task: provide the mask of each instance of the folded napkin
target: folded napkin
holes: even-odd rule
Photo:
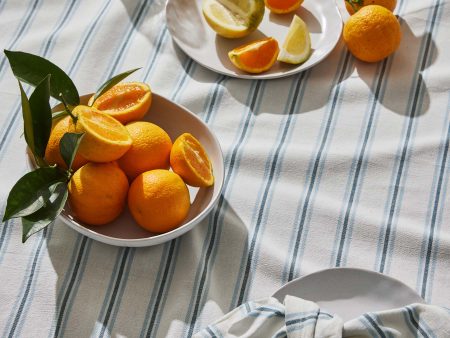
[[[194,338],[207,337],[280,337],[296,338],[329,337],[421,337],[450,337],[450,310],[446,308],[430,305],[416,303],[397,309],[363,314],[359,317],[344,323],[341,318],[322,310],[316,303],[292,296],[286,296],[283,304],[274,298],[269,298],[244,304],[233,310],[217,321],[196,334]]]

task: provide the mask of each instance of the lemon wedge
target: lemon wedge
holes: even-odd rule
[[[202,7],[203,14],[207,22],[216,33],[227,38],[239,38],[248,35],[257,28],[263,19],[265,7],[263,0],[203,0]]]
[[[295,64],[299,64],[304,62],[310,57],[311,53],[311,45],[310,34],[307,26],[303,20],[299,16],[295,15],[292,21],[287,35],[281,49],[279,54],[277,60],[287,63]]]

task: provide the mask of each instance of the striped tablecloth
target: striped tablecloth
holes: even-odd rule
[[[204,120],[218,136],[225,155],[226,174],[223,194],[217,207],[199,226],[180,238],[159,246],[136,249],[108,246],[83,237],[58,221],[23,245],[19,222],[9,221],[0,226],[0,337],[90,337],[189,336],[246,300],[267,297],[289,280],[327,267],[347,266],[371,269],[391,275],[412,287],[428,301],[438,305],[450,305],[450,208],[447,190],[449,182],[450,87],[450,2],[443,0],[399,0],[397,8],[403,33],[402,45],[395,55],[378,64],[366,64],[353,59],[341,41],[326,60],[306,72],[280,80],[254,81],[229,78],[214,73],[195,63],[175,46],[165,25],[163,0],[25,0],[0,0],[0,45],[6,49],[21,50],[45,56],[66,70],[83,93],[92,92],[110,75],[138,66],[144,67],[132,78],[148,82],[153,90],[185,106]],[[9,189],[27,170],[18,87],[5,56],[0,56],[0,200],[2,217]]]

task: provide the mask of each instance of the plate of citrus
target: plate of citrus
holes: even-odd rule
[[[169,0],[166,7],[167,26],[175,43],[188,55],[201,65],[215,72],[238,78],[265,79],[284,77],[306,70],[323,60],[333,49],[340,39],[342,28],[342,18],[333,0],[314,1],[310,0]]]
[[[71,79],[58,67],[49,61],[36,55],[20,52],[4,51],[19,82],[24,128],[30,171],[18,180],[9,193],[3,221],[19,217],[22,224],[22,241],[48,226],[59,216],[70,227],[91,238],[111,245],[135,247],[155,245],[175,238],[190,230],[204,218],[217,202],[221,192],[224,174],[223,156],[218,141],[206,124],[189,110],[153,92],[148,84],[140,82],[121,82],[138,68],[119,74],[105,82],[95,93],[80,96]],[[22,81],[36,87],[29,97],[22,86]],[[60,100],[60,104],[51,109],[50,97]]]

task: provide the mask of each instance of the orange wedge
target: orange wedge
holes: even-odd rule
[[[150,87],[147,84],[138,82],[132,82],[128,83],[120,83],[116,85],[102,95],[92,104],[93,96],[88,103],[100,111],[112,116],[122,123],[125,124],[131,121],[140,120],[148,111],[151,105],[152,99],[152,95]]]
[[[75,107],[72,113],[77,117],[76,128],[76,132],[85,132],[78,149],[79,153],[88,160],[94,162],[110,162],[118,159],[128,151],[132,144],[132,140],[128,131],[122,124],[108,114],[102,113],[91,107],[80,105]]]
[[[274,38],[270,37],[269,38],[258,40],[231,50],[228,54],[230,60],[237,68],[250,73],[260,73],[266,71],[272,67],[276,60],[279,52],[278,42]]]
[[[179,175],[187,184],[197,187],[207,187],[213,185],[214,179],[211,163],[207,154],[200,142],[195,137],[189,133],[184,133],[176,139],[172,147],[170,155],[170,163],[173,171]]]
[[[266,6],[271,12],[279,14],[289,13],[299,8],[303,2],[303,0],[264,0]]]

